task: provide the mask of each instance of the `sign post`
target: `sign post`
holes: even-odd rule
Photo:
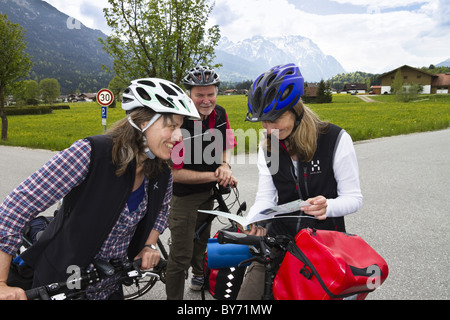
[[[112,104],[114,100],[114,96],[112,92],[108,89],[101,89],[97,94],[97,102],[100,104],[101,108],[101,113],[102,125],[104,126],[104,130],[106,131],[107,119],[107,110],[108,106]]]

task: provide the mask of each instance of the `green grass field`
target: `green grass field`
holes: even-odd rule
[[[334,95],[332,104],[307,104],[324,120],[329,121],[344,128],[352,137],[354,141],[364,140],[388,136],[443,129],[449,127],[450,103],[450,95],[421,95],[416,102],[402,103],[395,102],[395,96],[369,96],[379,103],[366,103],[356,96],[346,95]],[[76,140],[92,135],[103,133],[104,129],[101,123],[100,106],[96,103],[75,103],[70,105],[71,110],[56,110],[51,114],[46,115],[14,116],[9,116],[8,141],[0,141],[1,145],[57,150],[61,150],[69,146]],[[248,146],[243,146],[243,135],[247,135],[252,132],[257,132],[262,128],[260,124],[245,122],[247,100],[245,96],[219,96],[217,103],[226,108],[232,128],[235,130],[240,146],[237,152],[251,152],[256,151],[256,145]],[[108,109],[108,127],[118,120],[124,117],[124,113],[119,104],[117,108]]]

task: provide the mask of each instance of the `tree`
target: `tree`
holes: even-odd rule
[[[319,103],[331,103],[332,101],[332,94],[330,88],[329,82],[327,80],[326,84],[324,80],[321,80],[319,83],[317,93],[317,97],[316,102]]]
[[[11,23],[6,14],[0,14],[0,115],[2,126],[1,140],[7,140],[8,121],[4,107],[5,105],[5,95],[6,89],[12,85],[12,83],[18,79],[27,75],[32,65],[29,56],[25,51],[27,46],[25,41],[23,28],[18,24]]]
[[[110,82],[108,86],[108,89],[111,90],[114,96],[115,97],[113,103],[108,107],[111,108],[115,108],[116,106],[117,100],[118,100],[121,93],[128,84],[128,83],[123,81],[122,79],[117,76],[115,76]]]
[[[393,81],[391,85],[391,89],[393,93],[401,92],[403,87],[403,78],[402,74],[401,69],[398,69],[396,73]]]
[[[13,92],[14,100],[16,101],[16,105],[22,104],[33,105],[38,105],[39,101],[40,92],[39,85],[36,81],[32,80],[25,80],[19,81],[14,83],[11,89],[12,94]]]
[[[220,38],[219,27],[215,25],[206,30],[206,24],[213,7],[208,0],[109,0],[110,8],[105,8],[104,12],[107,23],[112,29],[111,35],[104,40],[100,39],[104,49],[114,60],[114,72],[127,83],[133,79],[145,77],[160,77],[179,84],[186,72],[191,68],[201,64],[210,65],[215,57],[214,49]]]
[[[397,101],[408,102],[416,99],[419,94],[423,91],[423,86],[419,84],[413,83],[411,84],[405,84],[402,88],[402,89],[396,92],[396,97]]]
[[[31,80],[25,80],[24,83],[24,87],[25,89],[24,94],[24,98],[27,104],[37,105],[40,94],[40,90],[39,85],[37,81]]]
[[[60,95],[60,87],[59,83],[57,79],[50,78],[46,78],[46,79],[41,80],[39,86],[44,100],[52,105],[55,99],[59,97]]]

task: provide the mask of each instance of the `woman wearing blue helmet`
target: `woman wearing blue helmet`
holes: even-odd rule
[[[301,97],[304,93],[304,80],[298,67],[292,63],[275,67],[264,73],[254,81],[248,96],[248,110],[246,121],[261,122],[267,133],[267,139],[261,143],[258,155],[259,182],[255,202],[249,212],[249,217],[265,209],[299,199],[305,200],[311,205],[300,208],[297,214],[308,218],[289,218],[274,220],[264,226],[252,226],[252,230],[244,232],[254,235],[288,235],[295,236],[301,228],[309,227],[323,229],[345,231],[344,216],[357,211],[362,206],[362,196],[360,188],[358,164],[351,136],[344,130],[333,124],[322,121],[302,102]],[[249,268],[237,299],[260,299],[263,292],[264,278],[264,266],[255,262]]]

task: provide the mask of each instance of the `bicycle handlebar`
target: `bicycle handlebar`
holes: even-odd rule
[[[100,281],[101,279],[111,277],[124,271],[124,276],[119,279],[119,281],[130,280],[150,276],[160,278],[159,273],[164,269],[167,264],[165,259],[161,258],[158,264],[152,269],[155,272],[141,272],[140,268],[142,260],[139,259],[132,262],[126,261],[114,266],[114,265],[101,260],[96,260],[94,263],[94,269],[82,273],[77,281],[86,287]],[[65,300],[70,296],[62,292],[68,287],[68,281],[64,282],[58,282],[30,289],[25,291],[28,300],[33,300],[37,299],[44,300]]]
[[[261,236],[259,236],[247,235],[243,233],[232,232],[224,230],[220,230],[217,239],[218,243],[223,244],[229,243],[234,244],[252,245],[258,247],[260,246],[261,241],[265,241],[267,237]]]

